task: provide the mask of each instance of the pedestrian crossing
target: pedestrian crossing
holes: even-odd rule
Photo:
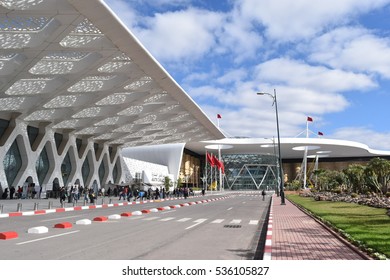
[[[188,222],[199,223],[220,224],[241,225],[247,224],[248,225],[256,226],[258,225],[260,221],[259,220],[237,219],[211,219],[203,218],[175,217],[163,217],[165,218],[157,217],[143,217],[141,216],[136,218],[146,221],[170,222],[184,223]]]

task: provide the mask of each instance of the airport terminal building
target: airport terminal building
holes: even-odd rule
[[[79,185],[97,189],[106,185],[127,184],[142,174],[149,183],[157,185],[165,175],[199,188],[207,184],[206,151],[214,153],[220,152],[225,165],[226,183],[223,188],[257,188],[274,183],[276,175],[274,146],[264,139],[235,139],[227,138],[182,88],[172,78],[149,53],[102,0],[42,0],[20,1],[7,0],[0,3],[0,193],[12,186],[32,186],[48,191],[62,186]],[[310,146],[314,154],[331,159],[358,159],[390,154],[384,151],[374,151],[359,143],[322,139],[281,139],[283,161],[302,162],[302,151],[299,147]],[[208,150],[208,145],[220,146],[224,149]],[[283,165],[284,170],[288,171],[290,167]]]

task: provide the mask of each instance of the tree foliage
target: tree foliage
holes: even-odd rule
[[[384,194],[388,193],[388,186],[390,182],[390,161],[382,158],[372,158],[366,165],[358,164],[352,164],[342,171],[326,170],[317,170],[313,173],[316,177],[317,189],[321,191],[333,191],[340,190],[352,193],[363,193],[372,192]]]

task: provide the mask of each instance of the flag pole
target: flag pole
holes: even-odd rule
[[[308,149],[307,144],[305,147],[303,163],[303,188],[306,189],[307,179],[307,157]],[[306,126],[306,137],[308,140],[309,136],[309,121],[312,121],[312,119],[311,117],[307,117]]]
[[[205,159],[205,171],[204,178],[205,186],[202,187],[205,187],[205,191],[207,191],[207,182],[208,184],[207,180],[208,176],[207,171],[207,164],[208,166],[207,162],[208,164],[207,155],[207,150],[206,148]]]
[[[219,169],[219,182],[220,192],[222,192],[222,171],[220,167]],[[218,146],[218,159],[221,163],[221,149],[219,143]],[[221,119],[221,115],[219,114],[217,114],[217,125],[219,130],[220,128],[220,124],[219,120]]]

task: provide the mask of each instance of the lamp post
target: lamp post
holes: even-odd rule
[[[278,152],[279,170],[279,184],[281,200],[281,205],[285,205],[284,187],[284,183],[282,167],[281,150],[280,137],[279,124],[278,113],[277,100],[276,91],[274,88],[274,93],[273,95],[269,93],[263,92],[258,92],[257,95],[266,95],[270,96],[273,100],[273,106],[275,103],[276,122],[277,128],[278,148]]]
[[[280,180],[280,174],[279,176],[280,171],[279,164],[279,155],[278,157],[276,153],[275,142],[275,138],[274,135],[272,139],[268,138],[264,138],[264,139],[271,140],[273,144],[272,143],[273,147],[275,160],[276,166],[276,172],[277,174],[275,179],[278,181]],[[279,192],[279,188],[277,187],[276,186],[275,190],[278,198],[280,196]]]

